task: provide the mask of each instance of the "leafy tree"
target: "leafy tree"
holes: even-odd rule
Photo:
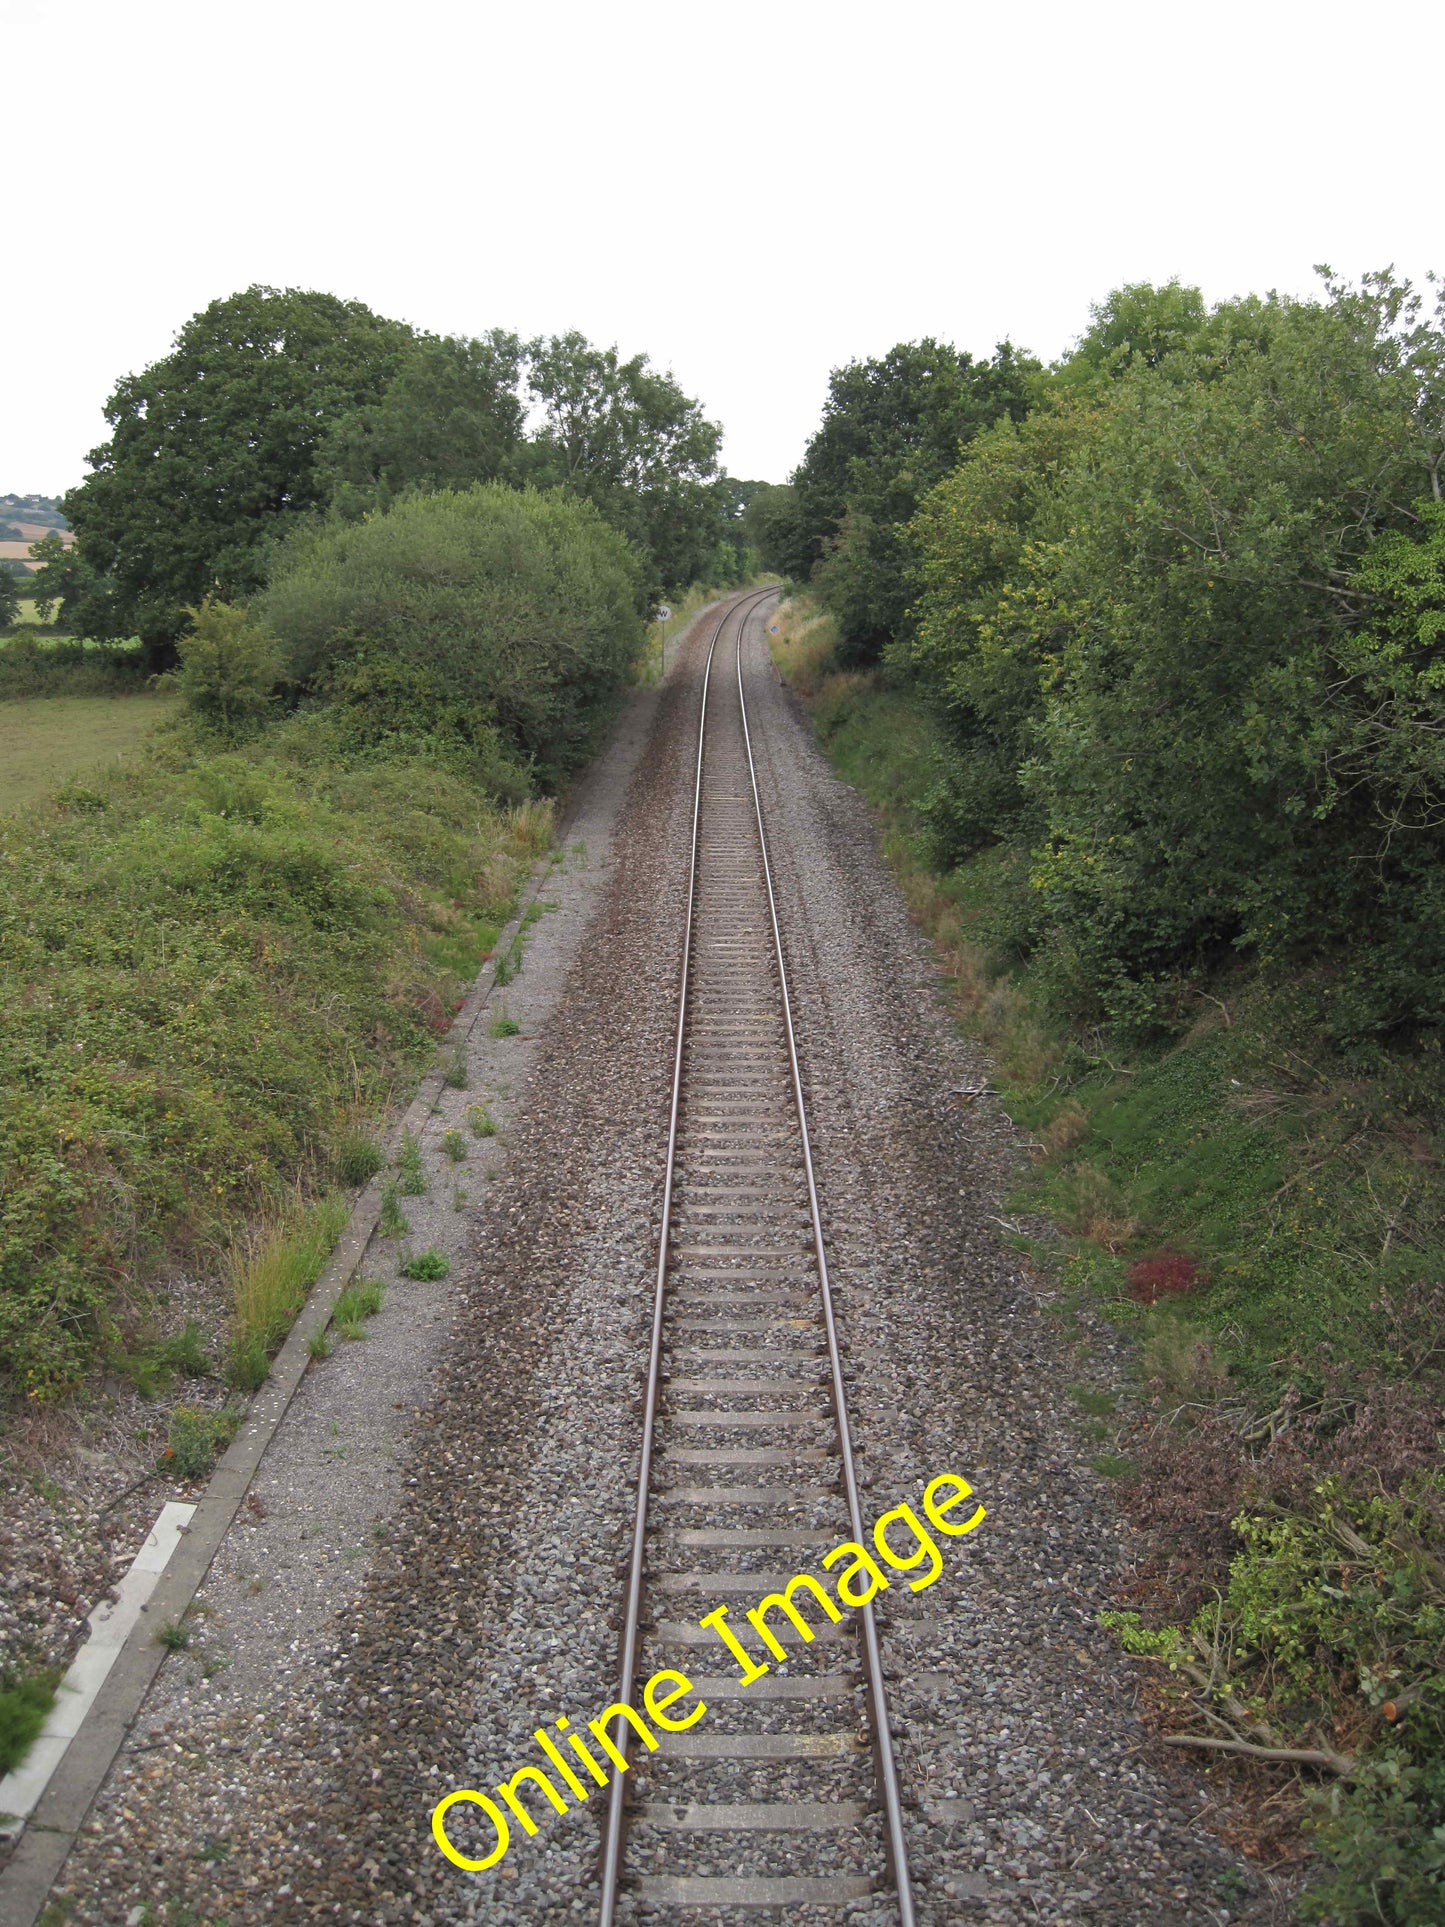
[[[742,584],[753,578],[762,565],[748,518],[749,508],[754,499],[768,488],[769,484],[735,478],[723,472],[712,485],[719,525],[719,533],[712,561],[697,578],[721,586]]]
[[[876,657],[885,642],[902,631],[914,590],[905,527],[925,494],[956,465],[962,446],[1003,414],[1019,420],[1027,410],[1030,380],[1038,366],[1004,342],[991,361],[980,362],[948,345],[927,339],[898,345],[880,359],[853,363],[833,373],[822,423],[792,479],[797,520],[796,559],[807,571],[818,570],[820,594],[837,616],[847,652],[859,661]]]
[[[1445,896],[1433,804],[1435,533],[1417,498],[1441,459],[1445,333],[1422,323],[1411,290],[1382,275],[1353,290],[1330,282],[1325,301],[1261,303],[1237,331],[1238,310],[1209,318],[1239,345],[1185,373],[1174,354],[1134,357],[1081,412],[981,443],[917,524],[927,583],[918,638],[932,684],[951,705],[962,759],[981,735],[1012,768],[1033,850],[1033,923],[1069,984],[1115,1022],[1153,1022],[1168,978],[1235,944],[1263,959],[1296,959],[1346,944],[1332,1018],[1341,1034],[1445,1020]],[[947,786],[976,838],[986,804],[954,779]],[[1010,481],[1009,463],[1031,447],[1034,459]]]
[[[230,737],[264,714],[272,703],[285,666],[281,645],[254,625],[245,610],[209,599],[200,606],[185,611],[193,623],[190,632],[178,640],[179,667],[172,678],[189,711],[219,733]]]
[[[38,616],[47,623],[63,608],[73,632],[82,635],[100,633],[87,624],[93,606],[104,607],[104,593],[75,545],[67,547],[58,533],[52,533],[31,544],[30,555],[41,565],[31,578]]]
[[[264,581],[267,544],[280,525],[315,508],[323,498],[317,455],[334,419],[382,396],[413,346],[410,329],[377,316],[361,304],[320,293],[255,287],[214,303],[184,325],[170,354],[120,383],[105,408],[112,438],[89,456],[92,473],[63,499],[91,585],[83,599],[85,628],[99,638],[139,634],[161,662],[185,626],[185,609],[212,595],[246,597]]]
[[[286,646],[290,678],[354,708],[380,707],[395,719],[387,728],[465,746],[492,760],[498,733],[504,754],[552,783],[586,757],[614,706],[641,643],[640,568],[632,549],[589,503],[487,483],[462,491],[407,496],[360,523],[333,522],[297,531],[280,553],[269,587],[254,606],[257,622]]]
[[[1006,416],[971,442],[964,462],[926,497],[909,530],[921,593],[905,659],[917,681],[933,700],[946,727],[946,767],[923,803],[939,859],[951,863],[1011,832],[1030,838],[1037,827],[1019,779],[1045,708],[1047,665],[1063,640],[1063,625],[1051,602],[1041,607],[1034,577],[1047,569],[1040,528],[1062,479],[1085,456],[1100,432],[1101,410],[1062,394],[1017,425]]]
[[[1125,284],[1091,309],[1092,323],[1070,358],[1070,363],[1091,373],[1116,375],[1137,362],[1156,368],[1170,355],[1191,350],[1207,332],[1210,317],[1201,290],[1173,279],[1159,288],[1149,283]]]
[[[765,568],[795,580],[805,579],[810,568],[799,514],[796,489],[790,484],[759,484],[745,506],[742,515],[745,533]]]
[[[12,625],[16,620],[19,612],[20,586],[17,576],[8,566],[0,565],[0,627]]]
[[[560,487],[592,504],[650,560],[650,592],[673,591],[703,576],[723,532],[724,506],[710,484],[716,473],[720,431],[669,375],[653,370],[645,354],[621,362],[615,348],[598,349],[575,331],[528,344],[528,386],[543,415],[529,456],[528,478],[540,487]]]
[[[476,482],[512,478],[523,431],[523,407],[517,391],[522,351],[518,337],[495,329],[482,338],[427,338],[418,342],[378,400],[365,403],[340,416],[328,434],[318,462],[322,487],[340,512],[353,518],[371,508],[383,507],[410,487],[426,491],[467,486]]]

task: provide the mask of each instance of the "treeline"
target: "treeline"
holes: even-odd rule
[[[526,341],[499,329],[479,338],[435,337],[328,294],[256,287],[212,304],[185,324],[168,356],[119,382],[105,409],[112,436],[90,456],[91,474],[61,502],[78,539],[73,551],[42,543],[37,595],[63,604],[67,629],[97,639],[140,636],[160,668],[188,626],[187,610],[208,598],[246,602],[269,580],[278,546],[299,526],[328,518],[355,523],[410,496],[491,484],[584,502],[625,539],[636,559],[638,605],[697,580],[740,581],[752,570],[740,517],[752,488],[719,472],[720,427],[644,354],[626,360],[573,332]]]
[[[328,295],[252,288],[192,317],[167,357],[119,383],[106,408],[113,432],[63,506],[77,545],[44,538],[36,591],[77,641],[14,639],[0,649],[0,698],[161,685],[183,699],[144,762],[76,783],[0,826],[0,1396],[61,1397],[98,1368],[171,1379],[166,1274],[354,1178],[358,1140],[369,1171],[382,1114],[428,1059],[549,833],[548,792],[589,756],[635,666],[658,595],[697,581],[725,588],[756,569],[741,516],[749,491],[718,472],[719,430],[669,376],[570,334],[524,343],[499,331],[477,340],[430,337]],[[186,1357],[250,1387],[254,1364],[218,1288]]]
[[[944,863],[991,847],[1008,861],[1012,943],[1047,964],[1060,998],[1082,1018],[1146,1036],[1180,1020],[1192,978],[1238,956],[1290,970],[1318,969],[1323,1022],[1343,1042],[1438,1037],[1445,1020],[1445,664],[1444,331],[1409,287],[1382,273],[1351,287],[1329,278],[1318,300],[1251,297],[1208,307],[1195,288],[1128,286],[1105,301],[1073,354],[1047,370],[1005,344],[987,363],[925,341],[835,373],[822,425],[789,487],[757,494],[745,517],[769,563],[811,583],[838,621],[845,661],[881,664],[925,693],[948,742],[925,807]]]

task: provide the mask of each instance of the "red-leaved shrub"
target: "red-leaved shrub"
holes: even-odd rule
[[[1188,1294],[1200,1282],[1201,1268],[1196,1260],[1182,1253],[1164,1251],[1152,1254],[1135,1262],[1127,1272],[1127,1287],[1132,1297],[1146,1305],[1151,1305],[1166,1297]]]

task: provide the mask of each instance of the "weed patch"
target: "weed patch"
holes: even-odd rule
[[[439,1281],[449,1276],[450,1262],[432,1247],[408,1259],[401,1269],[401,1275],[408,1279],[422,1281]]]
[[[59,1669],[50,1668],[21,1677],[0,1678],[0,1778],[21,1764],[50,1713],[61,1677]]]
[[[144,1346],[133,1352],[120,1350],[113,1355],[111,1364],[118,1373],[132,1382],[141,1396],[148,1399],[160,1398],[171,1390],[179,1376],[204,1377],[214,1376],[216,1367],[204,1344],[199,1325],[193,1319],[179,1332]]]
[[[350,1207],[343,1198],[332,1196],[309,1206],[297,1207],[249,1232],[232,1251],[230,1259],[233,1309],[232,1380],[248,1390],[245,1379],[254,1379],[257,1357],[268,1358],[283,1341],[347,1222]]]
[[[240,1413],[228,1408],[219,1413],[178,1404],[172,1411],[168,1426],[167,1445],[159,1460],[160,1469],[186,1480],[195,1480],[208,1476],[219,1454],[235,1435],[240,1423]]]
[[[420,1143],[413,1133],[406,1131],[403,1136],[402,1147],[398,1158],[396,1188],[398,1194],[404,1196],[420,1196],[426,1194],[427,1182],[421,1154]]]
[[[396,1185],[392,1183],[383,1187],[379,1223],[380,1236],[391,1238],[405,1236],[410,1227],[409,1222],[399,1205]]]

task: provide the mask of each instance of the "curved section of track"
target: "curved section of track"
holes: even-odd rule
[[[633,1539],[622,1622],[618,1699],[631,1704],[638,1680],[661,1666],[682,1664],[710,1709],[707,1733],[680,1733],[615,1781],[602,1850],[600,1923],[611,1927],[624,1886],[650,1906],[707,1918],[739,1908],[834,1908],[893,1887],[901,1927],[912,1927],[913,1913],[877,1631],[868,1606],[805,1642],[786,1627],[786,1661],[764,1651],[742,1612],[840,1538],[864,1539],[845,1390],[777,907],[746,710],[743,640],[770,593],[737,600],[718,615],[709,646],[699,715],[691,858],[663,1203]],[[749,1686],[733,1675],[695,1676],[687,1655],[724,1653],[698,1619],[721,1601],[735,1607],[740,1637],[771,1669]],[[618,1720],[617,1745],[626,1747],[630,1729]]]

